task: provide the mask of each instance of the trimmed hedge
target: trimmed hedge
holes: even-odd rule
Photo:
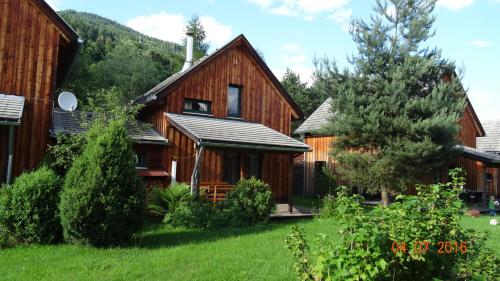
[[[15,179],[14,184],[6,186],[0,190],[0,223],[6,233],[2,234],[3,237],[8,235],[21,242],[34,243],[54,243],[62,240],[62,230],[59,218],[58,204],[60,200],[59,195],[62,186],[62,182],[58,175],[47,167],[44,166],[36,171],[25,173]]]

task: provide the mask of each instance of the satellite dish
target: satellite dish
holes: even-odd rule
[[[77,109],[78,102],[76,98],[76,97],[73,93],[65,91],[65,92],[60,93],[58,97],[58,104],[62,110],[71,112]]]

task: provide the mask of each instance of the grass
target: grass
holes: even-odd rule
[[[209,231],[201,230],[162,228],[157,225],[152,225],[145,229],[142,234],[137,236],[129,248],[101,249],[70,245],[41,245],[21,246],[0,250],[0,274],[2,280],[295,280],[293,272],[293,260],[285,245],[284,240],[292,225],[298,225],[304,227],[309,241],[319,233],[326,233],[335,238],[336,226],[331,220],[294,220],[292,221],[276,221],[261,225],[241,229],[235,228]],[[488,244],[500,255],[500,226],[490,226],[488,222],[492,218],[484,216],[479,218],[463,217],[463,223],[466,227],[492,231]]]
[[[0,275],[2,280],[290,280],[294,279],[293,270],[293,260],[285,245],[284,241],[292,225],[299,225],[305,228],[307,233],[311,238],[320,232],[334,234],[335,228],[331,222],[308,220],[298,221],[279,221],[242,229],[226,229],[215,231],[163,228],[153,226],[143,232],[129,248],[105,249],[68,245],[43,246],[33,245],[0,250]]]

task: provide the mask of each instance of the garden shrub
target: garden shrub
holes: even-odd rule
[[[105,125],[95,124],[87,134],[88,142],[81,156],[75,159],[66,177],[60,203],[61,220],[64,232],[64,237],[68,242],[101,246],[118,245],[127,242],[135,231],[139,230],[145,220],[146,208],[146,192],[142,180],[136,175],[134,153],[123,121],[117,120]]]
[[[484,280],[484,276],[498,276],[500,272],[500,261],[484,245],[484,236],[472,230],[463,229],[460,224],[461,217],[464,213],[463,203],[459,198],[460,188],[463,184],[463,178],[458,177],[457,170],[450,172],[453,177],[452,183],[417,187],[418,195],[399,195],[397,201],[388,207],[379,206],[370,211],[364,209],[359,200],[350,198],[340,192],[334,214],[339,225],[340,242],[331,242],[324,235],[314,247],[308,245],[300,228],[294,228],[287,238],[287,243],[297,260],[295,268],[301,280],[473,280]],[[452,242],[452,253],[438,253],[443,248],[438,242]]]
[[[203,195],[193,201],[183,201],[172,211],[167,213],[163,222],[176,227],[183,226],[181,227],[204,228],[213,228],[227,225],[228,220],[219,205],[213,203],[205,199]]]
[[[326,195],[322,200],[321,207],[317,217],[326,219],[329,218],[341,218],[345,216],[354,215],[358,214],[361,210],[357,207],[363,200],[362,196],[355,194],[352,196],[346,196],[349,194],[347,192],[348,188],[344,186],[340,186],[335,198],[333,195]]]
[[[44,161],[48,167],[55,171],[58,175],[62,176],[66,175],[74,160],[82,153],[86,143],[86,139],[85,134],[58,134],[56,137],[56,145],[49,145]]]
[[[269,185],[262,181],[253,177],[249,179],[241,179],[237,184],[230,192],[226,194],[223,204],[224,211],[230,219],[230,224],[235,225],[248,225],[267,221],[272,213],[276,208]]]
[[[0,223],[4,233],[0,235],[4,236],[3,240],[8,240],[9,235],[16,240],[29,243],[52,243],[59,242],[62,237],[62,230],[59,217],[58,205],[60,200],[59,196],[62,184],[61,178],[44,165],[36,171],[24,173],[16,179],[13,184],[4,186],[0,192]]]
[[[187,184],[183,183],[175,183],[166,188],[157,187],[152,189],[149,195],[148,211],[150,215],[155,216],[160,216],[164,217],[168,212],[173,212],[177,206],[178,206],[193,199],[190,193],[190,188]]]

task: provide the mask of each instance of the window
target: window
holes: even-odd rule
[[[147,168],[147,156],[148,156],[146,152],[139,152],[135,154],[136,162],[136,168]]]
[[[258,179],[262,178],[261,177],[261,155],[259,154],[253,153],[248,155],[248,177],[252,177],[253,176]]]
[[[231,85],[228,88],[227,110],[227,115],[230,117],[241,117],[241,89],[243,89],[239,86]]]
[[[324,175],[324,169],[326,166],[326,161],[315,161],[315,168],[314,166],[315,177],[322,176]]]
[[[184,99],[184,112],[189,112],[207,114],[211,114],[211,101],[192,99]]]
[[[224,181],[230,184],[236,184],[237,182],[240,178],[240,154],[235,152],[226,152],[224,153],[223,166],[223,175]]]

